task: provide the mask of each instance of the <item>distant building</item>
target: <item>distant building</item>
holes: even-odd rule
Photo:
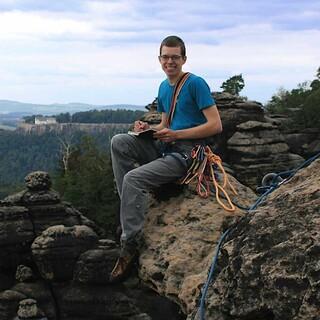
[[[36,125],[51,124],[55,124],[57,123],[56,118],[52,117],[38,116],[39,117],[35,117],[35,123]]]

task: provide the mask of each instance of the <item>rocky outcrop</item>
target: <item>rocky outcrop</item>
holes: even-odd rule
[[[226,92],[214,92],[213,96],[216,102],[221,118],[223,125],[223,132],[222,137],[225,142],[233,135],[236,130],[237,126],[242,123],[249,121],[253,121],[264,122],[264,110],[262,104],[258,102],[254,101],[249,101],[245,100],[241,97],[235,96]]]
[[[58,193],[50,189],[51,183],[49,175],[44,172],[34,172],[26,177],[26,190],[8,197],[0,202],[0,320],[7,320],[73,320],[91,320],[114,319],[122,320],[129,319],[133,320],[168,319],[179,319],[177,306],[168,300],[160,297],[139,283],[138,279],[133,277],[127,285],[109,285],[108,277],[119,254],[119,249],[115,242],[107,239],[98,239],[102,234],[97,226],[69,204],[61,201]],[[162,308],[158,309],[157,304],[161,304]]]
[[[215,252],[216,245],[221,233],[229,227],[234,226],[234,230],[227,239],[222,249],[213,283],[210,287],[207,297],[205,319],[210,320],[254,319],[267,320],[294,320],[319,319],[320,303],[319,295],[320,275],[319,263],[320,251],[320,159],[311,164],[308,168],[300,170],[292,179],[273,192],[257,210],[245,213],[238,209],[234,214],[227,213],[217,206],[215,202],[197,198],[191,193],[187,192],[182,196],[156,206],[150,209],[145,229],[146,247],[140,256],[140,276],[150,287],[180,304],[181,308],[189,315],[188,319],[199,319],[199,315],[196,311],[201,288],[206,279],[208,270]],[[238,204],[245,206],[254,201],[254,196],[242,188],[237,199]],[[246,198],[246,204],[240,201]],[[239,185],[233,181],[238,190]]]
[[[296,154],[289,153],[289,148],[283,136],[275,125],[266,122],[248,121],[237,126],[237,130],[227,142],[227,147],[229,154],[229,163],[232,167],[240,181],[246,185],[254,186],[258,184],[257,179],[261,178],[267,173],[276,171],[279,172],[288,170],[296,167],[304,161],[302,157]]]
[[[290,152],[293,152],[304,156],[305,157],[309,157],[315,154],[320,152],[320,128],[309,128],[298,132],[292,132],[285,130],[282,131],[286,142],[288,144]]]
[[[271,194],[265,203],[256,210],[246,215],[235,228],[223,248],[218,272],[208,294],[206,313],[206,319],[227,319],[296,320],[319,319],[320,305],[320,270],[319,266],[320,250],[320,160],[317,160],[306,169],[300,171],[290,181],[283,185]]]
[[[295,128],[291,120],[288,115],[280,114],[267,114],[266,117],[267,121],[277,126],[279,129],[289,147],[289,151],[300,155],[304,157],[304,158],[308,158],[320,152],[320,128],[309,128],[301,129]]]
[[[22,134],[36,134],[41,135],[48,132],[67,133],[71,133],[77,131],[82,131],[90,134],[99,133],[110,132],[110,130],[119,129],[126,131],[131,125],[126,123],[124,124],[105,123],[99,124],[91,123],[65,123],[43,124],[37,124],[19,123],[18,128],[17,126],[16,132]]]
[[[198,317],[196,312],[202,287],[206,280],[208,271],[221,233],[230,227],[234,227],[223,246],[216,271],[207,296],[205,313],[208,320],[237,320],[242,319],[283,320],[317,319],[319,312],[319,296],[320,190],[320,160],[316,160],[307,168],[299,171],[291,180],[280,186],[257,210],[249,212],[243,209],[249,207],[256,199],[256,194],[229,175],[230,181],[239,194],[231,197],[238,207],[235,212],[226,212],[213,198],[201,199],[196,193],[194,184],[188,185],[180,195],[161,202],[155,200],[151,202],[143,232],[144,244],[141,249],[138,272],[140,280],[155,292],[175,302],[189,319]],[[0,206],[3,220],[0,224],[1,248],[0,278],[5,280],[1,283],[0,296],[0,319],[8,320],[15,319],[81,320],[120,319],[186,319],[183,315],[179,316],[171,303],[141,286],[137,277],[133,276],[122,285],[109,285],[107,278],[118,254],[118,248],[112,240],[101,239],[88,223],[71,225],[68,219],[56,226],[52,226],[41,232],[34,228],[29,209],[45,205],[43,201],[28,207],[29,199],[52,199],[44,195],[51,191],[45,181],[47,176],[37,172],[28,190],[4,200]],[[20,231],[8,236],[13,229]],[[3,262],[10,261],[10,268]]]
[[[48,228],[38,237],[34,240],[31,247],[32,251],[32,255],[40,273],[43,279],[57,282],[72,279],[75,265],[80,255],[84,252],[95,247],[98,242],[98,236],[92,229],[86,226],[80,226],[66,227],[61,225]]]
[[[215,245],[226,223],[239,219],[246,212],[238,208],[235,213],[226,211],[213,198],[202,199],[196,194],[194,185],[190,185],[182,195],[161,203],[157,203],[149,210],[144,230],[145,248],[140,255],[140,276],[151,288],[178,303],[186,314],[191,312],[195,306],[202,286],[205,281],[208,269],[215,249]],[[231,182],[238,192],[238,196],[232,198],[235,202],[243,207],[247,207],[257,198],[251,190],[230,177]]]

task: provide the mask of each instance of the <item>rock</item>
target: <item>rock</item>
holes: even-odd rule
[[[300,171],[288,182],[272,193],[264,204],[241,220],[223,248],[216,279],[208,293],[206,313],[206,320],[231,319],[255,319],[292,320],[319,319],[320,301],[320,214],[320,158],[307,168]]]
[[[1,292],[0,293],[0,319],[3,320],[8,320],[13,319],[16,314],[20,300],[26,299],[26,296],[22,293],[11,290],[6,290]]]
[[[28,213],[30,223],[32,222],[34,234],[36,236],[40,235],[43,231],[52,226],[63,224],[67,226],[81,225],[85,224],[93,228],[97,228],[93,222],[86,218],[77,210],[68,203],[60,202],[60,197],[58,193],[52,190],[47,191],[23,191],[5,198],[5,203],[12,205],[10,206],[18,205],[23,206]],[[15,209],[11,209],[12,212]]]
[[[272,172],[280,172],[295,168],[305,160],[302,157],[288,152],[289,148],[277,127],[270,123],[254,121],[248,121],[237,126],[237,132],[229,139],[227,143],[229,153],[229,162],[234,169],[236,177],[243,183],[252,187],[259,185],[262,178],[265,174]]]
[[[320,138],[316,139],[318,140],[312,142],[306,146],[305,150],[305,154],[312,156],[313,156],[319,153],[320,151]]]
[[[30,246],[35,236],[28,212],[26,208],[19,206],[0,206],[0,241],[1,245],[0,256],[0,268],[15,270],[18,264],[22,262],[30,251]]]
[[[59,194],[55,191],[51,190],[41,190],[37,191],[33,190],[25,190],[9,196],[4,199],[4,201],[11,204],[18,205],[28,206],[46,204],[46,205],[51,204],[56,204],[60,202],[60,198]]]
[[[55,204],[47,204],[28,206],[29,212],[33,222],[36,235],[40,235],[43,231],[50,227],[62,224],[66,226],[66,227],[70,227],[83,224],[83,220],[81,219],[81,215],[78,211],[68,204],[64,203],[59,203]]]
[[[230,94],[225,92],[220,93],[216,92],[212,94],[216,101],[217,107],[218,107],[223,126],[223,131],[220,137],[221,142],[224,143],[231,137],[236,130],[237,125],[249,121],[254,121],[265,122],[264,115],[264,111],[262,107],[262,104],[254,101],[246,101],[239,97]]]
[[[36,171],[29,174],[25,177],[26,186],[28,190],[35,191],[42,191],[48,190],[50,189],[52,184],[51,179],[48,173],[46,172],[40,171]]]
[[[285,140],[289,147],[291,152],[297,153],[306,157],[310,157],[316,153],[320,152],[320,129],[313,128],[308,130],[306,129],[301,132],[284,132]]]
[[[34,280],[35,278],[31,268],[28,267],[23,265],[19,265],[17,268],[16,273],[16,280],[19,282],[29,282]]]
[[[152,320],[152,318],[148,315],[144,313],[142,314],[136,315],[129,318],[127,319],[130,320]]]
[[[59,194],[55,191],[49,189],[51,184],[50,177],[46,172],[37,171],[29,174],[26,178],[27,184],[27,190],[25,190],[9,196],[4,199],[3,205],[12,206],[22,206],[28,209],[29,217],[32,222],[35,236],[39,236],[43,231],[52,226],[63,224],[70,227],[76,225],[86,225],[91,228],[99,234],[103,234],[102,230],[91,221],[84,216],[69,203],[65,202],[61,202]]]
[[[141,120],[149,123],[150,124],[157,124],[161,122],[161,114],[155,111],[150,111],[144,115],[141,119]]]
[[[46,230],[38,237],[34,241],[31,248],[33,257],[41,274],[44,279],[54,281],[71,280],[73,277],[73,270],[78,257],[84,252],[96,246],[98,242],[98,238],[95,232],[87,226],[81,226],[67,227],[60,225],[51,227]]]
[[[108,284],[109,275],[112,270],[117,259],[119,255],[119,251],[118,247],[113,249],[97,249],[89,250],[83,253],[79,258],[76,264],[74,272],[74,280],[81,283],[92,284]]]
[[[114,319],[125,320],[133,316],[141,314],[141,312],[135,305],[134,301],[128,298],[127,296],[111,287],[101,286],[83,286],[74,284],[69,286],[59,285],[54,285],[54,291],[57,298],[60,309],[60,320],[66,320],[75,319],[79,320],[83,319],[88,320]]]
[[[14,319],[16,320],[47,320],[42,311],[38,308],[37,303],[37,301],[33,299],[25,299],[21,301],[20,301],[18,310],[17,315],[18,317]]]
[[[140,265],[139,274],[142,280],[155,291],[177,303],[187,315],[195,306],[201,287],[205,281],[210,263],[215,250],[215,246],[222,230],[225,226],[236,221],[244,212],[238,208],[234,214],[223,210],[214,197],[207,199],[200,198],[193,190],[193,186],[189,186],[182,195],[157,204],[149,210],[145,224],[144,230],[145,246],[141,253],[139,261]],[[239,197],[233,197],[239,205],[246,206],[253,202],[256,197],[252,191],[237,182],[234,178],[230,177],[231,182],[239,193]]]
[[[34,282],[21,282],[14,285],[11,289],[16,292],[22,293],[25,297],[24,299],[32,299],[36,301],[38,310],[40,308],[44,313],[38,314],[45,314],[48,319],[57,319],[58,315],[58,310],[56,310],[55,298],[53,294],[49,284],[41,280],[34,280]]]
[[[10,288],[13,284],[13,280],[14,281],[11,274],[10,273],[10,269],[9,272],[5,272],[2,270],[1,269],[0,276],[0,292]]]

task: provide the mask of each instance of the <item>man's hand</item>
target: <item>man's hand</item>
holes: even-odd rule
[[[171,142],[177,140],[177,132],[173,130],[166,128],[164,128],[153,134],[154,138],[156,138],[164,142]]]
[[[134,132],[140,132],[149,128],[149,124],[147,122],[139,121],[135,121],[134,124]]]

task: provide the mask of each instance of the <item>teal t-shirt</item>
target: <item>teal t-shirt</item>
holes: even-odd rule
[[[190,74],[180,92],[170,128],[174,130],[184,129],[194,127],[204,123],[207,121],[202,111],[202,110],[216,104],[211,94],[209,86],[202,78],[193,74]],[[168,116],[169,112],[174,88],[174,86],[169,83],[168,78],[160,84],[158,95],[158,112],[165,112]]]

